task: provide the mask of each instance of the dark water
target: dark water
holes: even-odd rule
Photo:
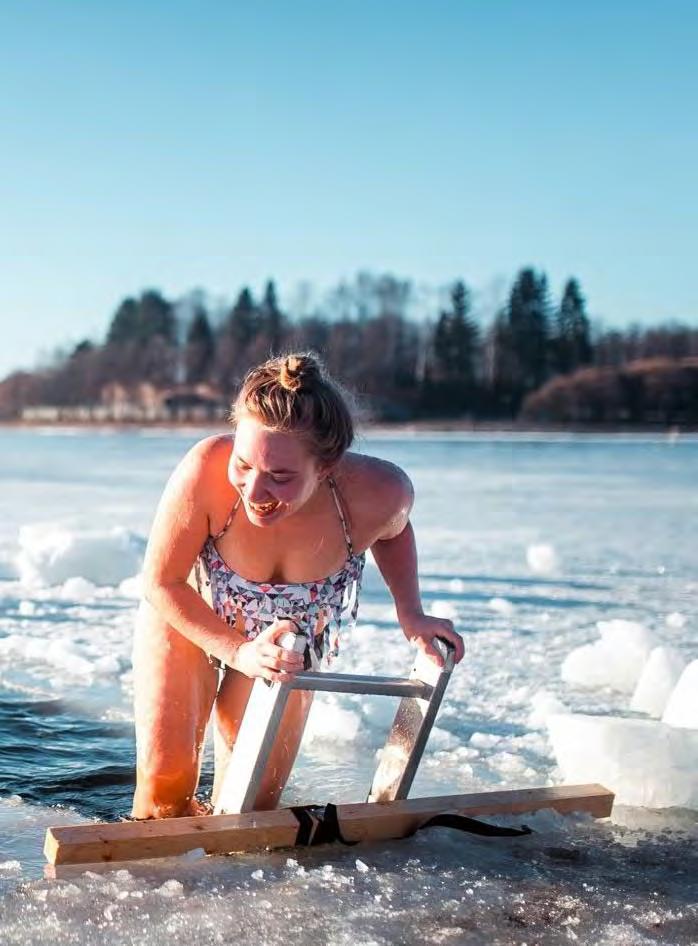
[[[89,719],[63,700],[29,701],[5,696],[0,698],[0,796],[21,795],[26,802],[72,808],[87,816],[105,820],[117,818],[128,811],[134,785],[133,728],[130,724]]]

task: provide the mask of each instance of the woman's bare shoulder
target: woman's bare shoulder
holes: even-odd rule
[[[223,478],[227,479],[227,470],[232,447],[232,436],[228,434],[218,434],[203,439],[194,444],[182,458],[175,469],[172,479],[178,481],[180,485],[186,484],[192,487],[198,486],[204,483],[213,483]]]
[[[392,462],[377,457],[352,452],[348,452],[344,457],[341,462],[339,475],[355,489],[378,489],[385,493],[399,495],[411,489],[411,482],[404,470]]]
[[[376,457],[349,452],[342,460],[336,476],[337,482],[350,507],[352,518],[360,525],[364,525],[377,537],[387,529],[391,531],[396,523],[407,520],[414,500],[414,491],[410,478],[398,465]]]

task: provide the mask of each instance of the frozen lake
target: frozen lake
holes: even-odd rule
[[[130,646],[140,558],[158,494],[176,461],[201,434],[193,431],[0,430],[0,932],[3,944],[45,941],[80,943],[186,942],[297,943],[698,943],[696,806],[672,769],[664,776],[652,751],[633,755],[632,778],[609,786],[627,800],[608,823],[545,815],[525,819],[536,832],[528,838],[491,840],[435,831],[392,845],[255,856],[168,862],[123,873],[52,882],[41,879],[43,831],[48,824],[120,817],[130,807],[134,762],[130,699]],[[613,688],[609,665],[639,640],[671,650],[684,664],[698,658],[698,490],[698,438],[366,434],[357,447],[403,465],[414,481],[417,497],[414,513],[424,602],[432,613],[453,619],[466,640],[466,657],[454,675],[412,794],[421,795],[559,783],[564,775],[548,734],[548,715],[613,716],[621,727],[645,720],[661,737],[660,723],[631,708],[632,691]],[[298,764],[283,798],[286,803],[363,800],[394,707],[382,698],[323,697],[311,717]],[[377,570],[368,563],[358,626],[344,635],[337,671],[404,675],[412,658]],[[690,752],[698,731],[683,726],[670,762],[690,785],[698,778]],[[569,658],[581,646],[599,644],[599,622],[626,630],[625,644]],[[652,810],[636,799],[681,799],[690,801]],[[205,765],[202,790],[210,789],[210,758]]]

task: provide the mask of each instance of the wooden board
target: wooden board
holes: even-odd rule
[[[209,855],[295,846],[299,832],[299,821],[290,808],[230,815],[216,815],[132,822],[100,823],[51,828],[47,830],[44,852],[51,865],[66,865],[108,863],[173,856],[202,848]],[[399,800],[385,803],[362,803],[336,806],[342,836],[348,841],[377,841],[407,837],[433,816],[446,812],[475,816],[521,814],[547,808],[563,813],[586,812],[596,817],[608,817],[611,812],[614,794],[597,784],[589,784],[467,794]]]

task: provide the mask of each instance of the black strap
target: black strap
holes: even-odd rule
[[[294,844],[298,846],[315,846],[338,842],[347,846],[351,846],[359,842],[349,841],[343,837],[339,824],[336,805],[329,803],[324,806],[311,805],[290,807],[291,811],[297,819],[299,827]]]
[[[446,827],[487,837],[511,837],[524,836],[533,833],[529,826],[523,825],[519,828],[497,826],[463,815],[445,813],[433,817],[416,829],[421,830],[434,827]]]
[[[342,835],[338,819],[337,806],[329,802],[325,807],[319,821],[318,827],[312,840],[312,846],[328,843],[332,843],[336,841],[347,846],[351,846],[359,842],[356,841],[348,841]]]
[[[294,846],[310,846],[312,842],[313,831],[316,825],[316,820],[310,815],[310,809],[314,810],[317,806],[297,806],[289,808],[298,821],[298,831],[294,842]]]
[[[329,802],[326,806],[311,805],[290,807],[298,822],[298,831],[294,842],[295,846],[315,846],[338,842],[347,846],[356,845],[358,841],[348,841],[343,837],[338,819],[337,806]],[[414,835],[419,830],[436,827],[446,827],[486,837],[517,837],[531,834],[532,830],[526,824],[519,828],[497,826],[465,816],[451,813],[444,813],[433,817],[415,829],[410,836]]]

